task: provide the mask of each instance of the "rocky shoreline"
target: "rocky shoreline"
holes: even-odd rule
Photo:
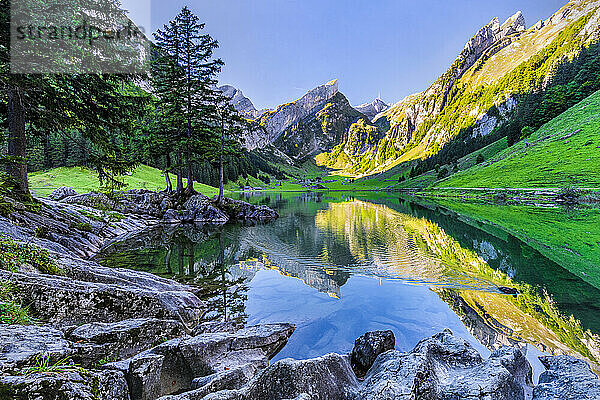
[[[132,190],[116,200],[97,194],[78,195],[65,188],[42,201],[39,211],[29,211],[15,202],[15,211],[8,218],[0,217],[0,230],[17,242],[31,244],[47,250],[60,274],[41,273],[34,266],[24,264],[11,271],[0,269],[0,280],[11,282],[15,301],[26,306],[38,322],[30,325],[0,324],[0,399],[89,400],[257,400],[458,399],[600,399],[600,381],[585,362],[569,356],[543,357],[541,361],[547,369],[534,388],[531,367],[519,348],[504,347],[496,351],[486,360],[467,342],[446,331],[423,340],[408,354],[395,350],[395,339],[391,331],[370,332],[358,338],[350,355],[330,354],[313,359],[269,361],[284,347],[296,326],[284,323],[242,327],[230,322],[204,322],[207,305],[200,300],[196,288],[147,273],[117,268],[105,268],[88,258],[107,243],[154,224],[205,220],[212,223],[247,219],[268,220],[277,216],[274,210],[228,199],[220,209],[208,198],[200,195],[187,199],[185,209],[169,202],[163,194]]]

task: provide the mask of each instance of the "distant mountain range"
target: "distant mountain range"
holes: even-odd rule
[[[473,137],[489,135],[520,107],[519,96],[544,90],[545,85],[561,63],[576,56],[580,51],[600,38],[600,0],[572,0],[549,18],[527,28],[524,16],[519,11],[501,24],[497,17],[493,19],[468,40],[464,48],[447,71],[426,90],[409,96],[390,107],[379,98],[370,103],[352,107],[345,96],[338,90],[337,80],[315,88],[299,99],[279,106],[273,110],[257,111],[251,101],[244,96],[241,91],[231,86],[221,87],[226,94],[231,95],[234,106],[256,124],[255,128],[246,139],[246,146],[250,149],[271,145],[297,162],[314,157],[318,164],[358,175],[365,175],[384,171],[402,162],[424,158],[435,154],[450,141],[466,132]]]

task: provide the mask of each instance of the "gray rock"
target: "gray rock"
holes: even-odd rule
[[[225,332],[232,333],[244,328],[234,321],[220,322],[222,321],[213,321],[211,322],[206,322],[196,326],[192,332],[192,336],[197,336],[206,333],[221,333]]]
[[[251,378],[257,373],[258,369],[253,364],[247,364],[234,369],[217,373],[192,380],[192,390],[179,395],[167,396],[161,397],[161,400],[199,400],[212,393],[228,390],[227,391],[239,389],[244,385],[248,383]]]
[[[451,400],[456,399],[517,400],[524,399],[524,390],[515,377],[505,366],[506,365],[521,376],[521,357],[514,353],[512,359],[509,351],[495,352],[489,360],[484,361],[476,350],[468,342],[454,336],[449,330],[422,341],[409,354],[393,350],[380,355],[367,374],[361,393],[361,399],[369,400],[400,399],[437,399]]]
[[[64,187],[64,186],[56,189],[49,195],[48,196],[49,199],[57,201],[61,200],[67,197],[79,195],[78,194],[72,187]]]
[[[245,400],[269,400],[292,399],[302,396],[310,395],[312,400],[333,400],[358,399],[359,385],[346,357],[333,353],[318,358],[307,360],[300,360],[286,359],[278,361],[262,372],[245,387],[240,392],[241,398]]]
[[[298,100],[279,107],[275,110],[271,112],[262,124],[267,130],[269,142],[273,142],[285,129],[313,113],[317,107],[323,104],[333,97],[338,93],[338,81],[334,80],[311,90]]]
[[[128,388],[123,374],[117,371],[95,371],[73,370],[69,369],[58,373],[38,373],[25,376],[0,376],[0,399],[6,399],[83,400],[129,400]]]
[[[121,359],[128,358],[170,339],[184,335],[184,327],[180,322],[172,320],[162,320],[151,318],[133,319],[112,323],[90,323],[75,328],[67,334],[67,338],[74,343],[74,347],[77,353],[73,358],[78,364],[86,368],[94,367],[100,360]]]
[[[358,377],[363,377],[372,365],[379,354],[383,353],[389,350],[393,350],[395,346],[395,338],[393,332],[388,330],[389,331],[379,331],[369,332],[356,339],[351,355],[351,366]]]
[[[380,113],[385,111],[391,107],[378,97],[370,103],[367,103],[353,107],[358,111],[370,118],[371,120],[375,117]]]
[[[245,221],[249,220],[258,221],[264,221],[276,219],[280,216],[276,211],[266,206],[257,206],[239,200],[235,200],[228,198],[223,198],[223,202],[219,206],[228,216],[232,221]]]
[[[281,349],[295,328],[292,324],[270,324],[245,328],[233,333],[205,333],[198,336],[173,339],[124,361],[105,364],[104,369],[115,369],[125,373],[133,400],[155,399],[161,396],[171,395],[191,388],[193,379],[226,372],[242,368],[242,373],[249,379],[250,372],[267,367],[269,358]],[[218,378],[213,385],[218,386],[236,385],[242,379],[241,375],[232,375],[222,374],[205,381],[204,385],[209,385],[212,380]]]
[[[0,270],[0,277],[11,280],[16,289],[15,296],[16,300],[27,305],[34,316],[56,326],[65,326],[97,322],[113,322],[122,320],[147,317],[180,320],[186,324],[195,325],[205,311],[205,304],[189,291],[164,291],[149,287],[144,288],[121,285],[79,281],[67,277],[36,274],[18,274]]]
[[[540,375],[538,386],[535,387],[533,393],[533,400],[595,400],[600,399],[600,382],[589,366],[585,361],[577,359],[571,356],[563,355],[554,357],[540,357],[541,362],[548,369]]]
[[[264,369],[268,364],[268,360],[281,350],[295,329],[293,324],[267,324],[248,327],[232,333],[205,333],[183,341],[180,346],[181,351],[197,377],[210,373],[219,372],[249,363]]]
[[[49,361],[53,363],[66,358],[72,355],[74,351],[71,345],[64,337],[62,332],[51,327],[31,325],[29,326],[0,324],[0,372],[7,373],[11,372],[15,373],[24,368],[35,366],[36,360],[40,360],[44,357],[49,357]]]

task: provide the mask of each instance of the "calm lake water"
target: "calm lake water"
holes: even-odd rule
[[[297,330],[276,358],[309,358],[332,352],[349,352],[357,337],[370,330],[390,329],[395,332],[397,349],[408,352],[422,339],[448,328],[469,341],[486,357],[493,349],[506,344],[523,346],[537,373],[542,370],[536,357],[542,353],[575,355],[596,363],[600,355],[600,291],[518,239],[499,230],[487,229],[461,216],[430,204],[396,197],[370,198],[344,194],[286,193],[244,198],[254,204],[266,204],[277,209],[282,217],[270,224],[247,225],[158,227],[106,247],[97,259],[105,265],[143,270],[198,286],[211,308],[207,319],[235,320],[249,324],[273,322],[291,322],[297,324]],[[518,296],[503,294],[507,286],[521,292]]]

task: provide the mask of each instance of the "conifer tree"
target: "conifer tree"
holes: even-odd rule
[[[177,171],[177,193],[182,194],[182,170],[185,166],[188,182],[185,191],[186,196],[194,194],[194,164],[207,158],[206,152],[214,132],[211,128],[211,124],[214,119],[214,110],[209,101],[216,81],[215,76],[220,70],[223,63],[220,59],[213,59],[213,52],[219,45],[210,35],[202,33],[205,25],[185,6],[176,17],[155,34],[156,43],[158,48],[153,70],[153,81],[155,93],[158,98],[158,105],[163,111],[163,126],[168,126],[168,132],[175,156],[175,167]]]

